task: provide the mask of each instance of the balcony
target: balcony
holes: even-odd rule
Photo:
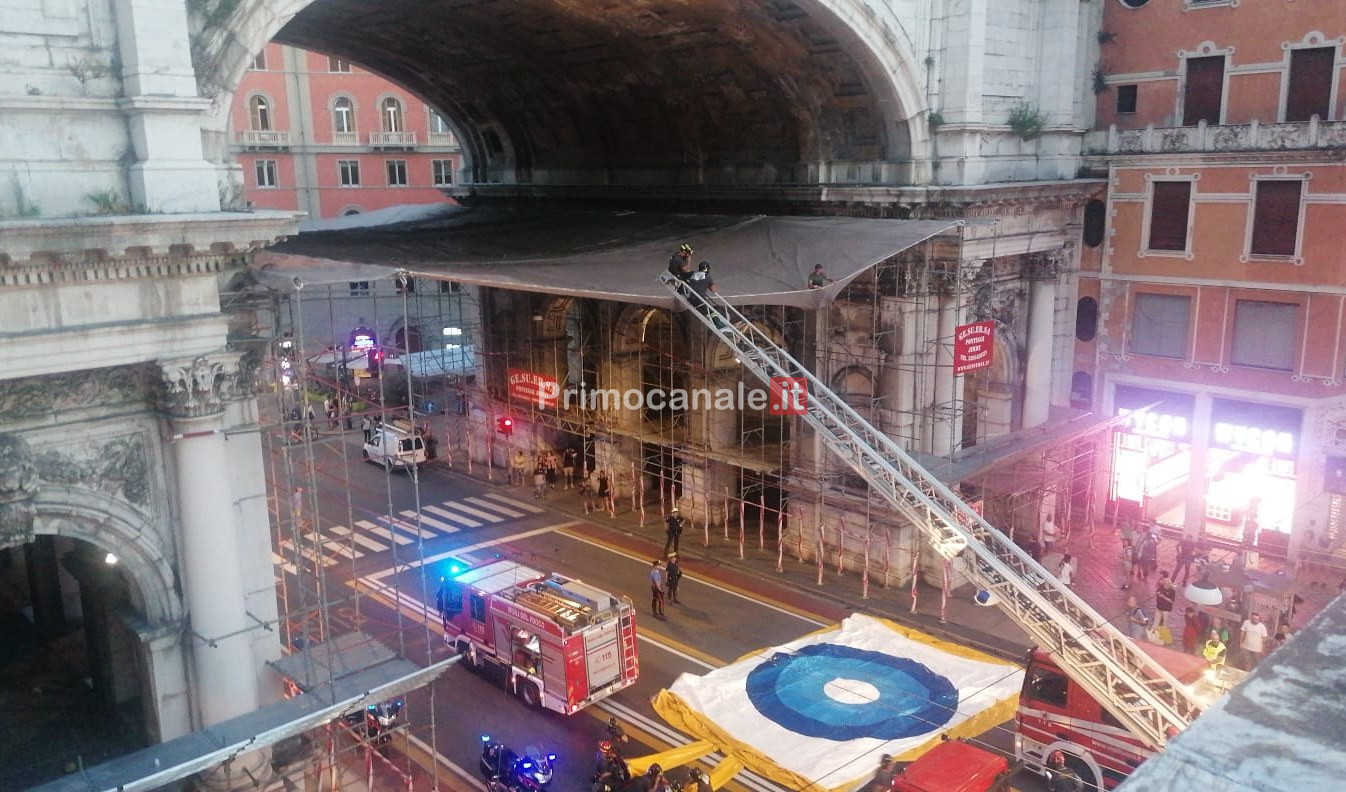
[[[1106,131],[1096,131],[1086,134],[1084,144],[1085,156],[1110,155],[1217,153],[1326,149],[1346,147],[1346,121],[1322,122],[1315,118],[1307,122],[1277,123],[1251,122],[1247,124],[1207,126],[1204,122],[1192,127],[1160,127],[1148,126],[1144,129],[1120,130],[1114,125]]]
[[[415,148],[417,144],[417,137],[415,132],[370,132],[369,137],[369,146],[376,148],[393,148],[406,149]]]
[[[335,146],[359,146],[359,136],[357,132],[333,132],[332,137],[331,144]]]
[[[266,130],[242,130],[239,134],[239,143],[248,148],[271,149],[286,148],[290,147],[290,131]]]
[[[428,135],[428,146],[450,148],[458,148],[459,145],[455,135],[450,132],[430,132]]]

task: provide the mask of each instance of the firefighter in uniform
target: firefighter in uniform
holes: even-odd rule
[[[1083,787],[1083,782],[1075,771],[1066,764],[1064,751],[1056,750],[1051,753],[1046,766],[1047,776],[1047,783],[1046,788],[1048,792],[1080,792]]]

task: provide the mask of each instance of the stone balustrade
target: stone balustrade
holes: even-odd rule
[[[1140,154],[1218,153],[1252,151],[1329,149],[1346,147],[1346,121],[1322,122],[1315,117],[1307,122],[1281,123],[1266,123],[1255,120],[1246,124],[1228,125],[1207,125],[1204,121],[1195,126],[1169,127],[1147,126],[1141,129],[1119,129],[1116,125],[1086,134],[1084,144],[1085,156]]]

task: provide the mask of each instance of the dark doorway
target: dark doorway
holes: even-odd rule
[[[646,480],[645,497],[647,502],[658,502],[662,497],[670,506],[680,500],[683,494],[682,473],[682,460],[673,450],[666,446],[647,443],[643,445],[643,470]]]

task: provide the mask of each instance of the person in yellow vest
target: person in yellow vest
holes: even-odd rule
[[[1227,650],[1226,644],[1222,641],[1218,630],[1212,630],[1203,647],[1202,653],[1204,658],[1213,670],[1218,671],[1225,665]]]

